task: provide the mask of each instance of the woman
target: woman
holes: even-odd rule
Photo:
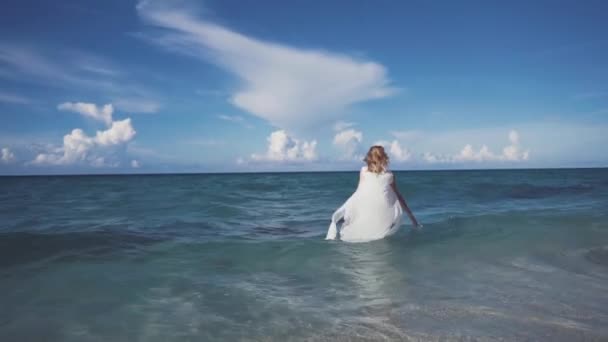
[[[367,165],[361,168],[359,183],[356,191],[332,216],[332,221],[328,231],[326,239],[336,239],[338,234],[337,223],[340,219],[344,219],[340,232],[340,240],[354,242],[361,242],[381,239],[396,232],[400,226],[403,210],[407,213],[414,226],[418,228],[419,224],[397,188],[394,175],[388,169],[389,158],[382,147],[377,145],[370,148],[364,160]]]

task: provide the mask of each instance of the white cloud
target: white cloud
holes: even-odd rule
[[[0,102],[16,104],[29,104],[31,101],[27,98],[19,95],[8,93],[0,92]]]
[[[364,152],[362,146],[363,136],[362,132],[349,127],[353,126],[353,123],[343,122],[338,122],[333,129],[337,130],[340,128],[348,128],[338,132],[334,137],[333,144],[341,150],[341,160],[359,160],[363,159]],[[383,145],[390,157],[393,161],[402,162],[410,160],[411,156],[411,152],[400,144],[398,140],[388,141],[382,140],[375,143],[374,145]]]
[[[486,145],[482,145],[479,151],[475,152],[471,144],[466,144],[463,148],[458,155],[454,155],[453,161],[458,162],[474,161],[477,162],[497,160],[501,160],[501,156],[493,154]]]
[[[517,131],[511,130],[508,136],[510,144],[503,148],[503,154],[494,154],[486,145],[482,145],[480,149],[476,151],[471,144],[466,144],[458,154],[454,155],[440,155],[429,152],[425,152],[423,156],[424,160],[430,163],[451,163],[474,162],[501,161],[519,162],[528,160],[529,156],[529,150],[522,150],[519,140],[519,135]]]
[[[95,138],[95,142],[99,145],[104,146],[108,146],[115,145],[127,142],[131,140],[135,136],[136,132],[133,128],[131,124],[131,118],[126,119],[112,122],[111,127],[104,131],[98,131]]]
[[[32,163],[40,165],[44,164],[57,165],[67,165],[81,163],[87,163],[93,166],[105,166],[105,158],[98,155],[103,149],[122,144],[131,140],[136,134],[135,130],[132,128],[130,118],[124,120],[113,122],[111,127],[104,131],[97,131],[96,136],[92,137],[88,136],[80,129],[74,129],[71,133],[64,136],[63,142],[63,146],[47,153],[42,153],[38,154]]]
[[[271,133],[267,139],[268,143],[268,147],[266,153],[262,155],[254,154],[251,155],[251,159],[255,161],[269,161],[282,162],[286,161],[295,162],[308,162],[316,160],[317,158],[316,148],[317,144],[316,140],[308,141],[301,141],[292,137],[284,130],[278,130]]]
[[[338,147],[341,151],[342,155],[339,159],[346,160],[358,159],[362,159],[361,150],[361,143],[363,139],[362,132],[355,130],[351,128],[337,133],[334,137],[333,144]]]
[[[100,121],[104,122],[108,126],[112,124],[112,115],[114,110],[112,104],[107,104],[102,107],[98,107],[97,105],[89,103],[75,102],[65,102],[57,106],[57,110],[75,112],[90,118]]]
[[[509,134],[509,140],[511,144],[503,149],[503,153],[502,158],[506,160],[513,161],[527,160],[529,156],[529,150],[522,151],[519,144],[519,135],[517,131],[513,130]]]
[[[141,18],[151,25],[168,29],[164,35],[148,36],[149,40],[173,51],[210,61],[238,77],[243,82],[242,87],[232,94],[231,102],[236,106],[268,121],[275,126],[283,128],[293,128],[312,125],[330,120],[343,114],[343,110],[350,105],[358,102],[386,97],[395,93],[395,89],[390,86],[385,67],[375,62],[355,59],[349,56],[319,50],[301,49],[248,37],[222,26],[196,18],[190,9],[173,7],[164,2],[140,1],[136,8]]]
[[[66,110],[73,111],[106,123],[110,126],[105,130],[97,131],[95,136],[88,136],[83,130],[78,128],[73,130],[63,138],[63,146],[56,148],[52,148],[45,153],[39,153],[30,164],[45,165],[68,165],[82,163],[97,167],[106,166],[117,166],[116,162],[109,162],[103,154],[115,147],[126,143],[132,140],[137,133],[132,126],[130,118],[119,121],[112,121],[113,108],[111,104],[107,104],[101,108],[94,104],[80,103],[63,103],[57,107],[61,110]]]
[[[392,142],[386,141],[378,141],[373,145],[380,145],[384,147],[388,154],[391,160],[397,162],[403,162],[408,161],[412,158],[412,153],[406,147],[402,147],[398,140],[393,140]]]
[[[429,163],[437,163],[447,161],[445,157],[436,155],[429,152],[425,152],[423,155],[423,160]]]
[[[393,140],[390,146],[389,152],[392,159],[399,162],[409,161],[411,157],[411,153],[406,147],[402,147],[397,140]]]
[[[15,160],[15,156],[13,152],[7,147],[5,147],[1,149],[1,156],[0,161],[2,161],[4,163],[10,163],[14,161]]]
[[[131,160],[131,164],[130,162],[132,168],[139,168],[140,166],[140,164],[138,160]]]
[[[38,154],[32,163],[40,165],[44,164],[59,165],[66,165],[86,160],[88,156],[87,153],[91,150],[94,145],[93,138],[89,137],[80,129],[74,129],[71,133],[64,136],[63,143],[63,147],[54,149],[54,150],[48,153],[42,153]]]

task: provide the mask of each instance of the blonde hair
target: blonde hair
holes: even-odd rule
[[[377,145],[373,145],[375,146],[371,146],[364,160],[367,165],[368,171],[376,173],[380,173],[386,171],[389,163],[389,158],[385,151],[383,146]]]

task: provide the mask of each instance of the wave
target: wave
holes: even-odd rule
[[[162,238],[148,234],[144,235],[140,233],[117,231],[92,231],[86,232],[43,233],[33,232],[8,232],[0,233],[0,268],[8,267],[21,264],[46,260],[68,260],[92,257],[99,257],[112,255],[118,252],[136,251],[140,248],[163,240]]]
[[[304,262],[313,258],[322,263],[321,255],[327,255],[334,244],[324,241],[327,224],[326,220],[295,220],[283,219],[263,224],[253,221],[240,221],[236,218],[215,222],[201,222],[202,216],[188,220],[182,219],[173,220],[157,225],[141,222],[142,228],[136,231],[115,228],[91,231],[55,232],[0,232],[0,268],[38,262],[72,261],[87,258],[125,257],[147,255],[154,252],[158,243],[179,253],[180,249],[186,248],[195,254],[214,253],[223,260],[229,254],[248,256],[238,262],[250,263],[249,258],[255,259],[256,264],[269,262],[282,257],[287,250],[292,258],[296,249],[298,258],[281,261],[291,267],[300,267],[293,261]],[[451,253],[472,258],[523,249],[534,250],[539,242],[554,240],[558,245],[571,231],[572,226],[590,226],[599,221],[597,215],[567,213],[566,217],[552,211],[522,210],[468,215],[453,216],[426,223],[421,230],[412,229],[410,225],[404,225],[396,235],[388,239],[355,247],[348,243],[338,242],[339,248],[366,248],[386,244],[396,253],[413,251],[424,253],[432,250],[436,253]],[[589,250],[583,258],[596,264],[608,265],[608,249]],[[583,231],[579,231],[579,238],[585,238]]]
[[[585,254],[585,258],[591,262],[592,262],[596,264],[608,267],[608,246],[602,246],[604,247],[600,247],[589,249]]]
[[[527,183],[509,184],[477,183],[470,186],[470,192],[471,196],[483,199],[493,198],[502,199],[500,198],[517,199],[539,199],[558,196],[563,196],[587,194],[594,190],[593,185],[584,184],[580,184],[560,186],[551,186],[535,185]]]

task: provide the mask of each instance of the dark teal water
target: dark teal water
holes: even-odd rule
[[[354,191],[358,173],[318,173],[126,176],[0,177],[0,341],[224,341],[355,340],[608,341],[608,169],[569,170],[398,172],[398,184],[424,228],[413,232],[408,225],[391,239],[361,244],[323,241],[332,211]]]

